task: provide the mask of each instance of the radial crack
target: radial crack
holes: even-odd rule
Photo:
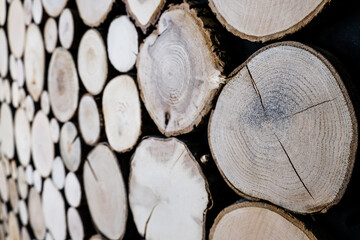
[[[289,116],[293,116],[306,111],[312,108],[316,107],[325,103],[327,103],[335,100],[337,98],[332,98],[334,99],[326,100],[321,102],[308,107],[304,109],[294,113]]]
[[[314,198],[309,190],[306,186],[302,179],[301,178],[295,167],[292,162],[290,157],[284,147],[280,140],[276,134],[274,134],[281,147],[290,163],[294,171],[304,187],[308,193],[311,197],[313,200]]]
[[[147,228],[152,215],[155,209],[159,204],[158,202],[157,204],[155,204],[150,213],[148,218],[147,219],[145,223],[144,236],[145,239],[147,239],[146,236],[147,232]]]
[[[182,152],[174,162],[171,168],[172,170],[174,168],[176,164],[185,152],[186,150],[185,148]]]
[[[92,166],[89,160],[87,160],[87,162],[92,173],[96,181],[98,181],[98,179],[93,168],[92,167]]]
[[[245,66],[249,74],[251,81],[253,87],[260,100],[261,105],[264,111],[266,112],[265,109],[261,95],[259,89],[258,89],[253,77],[247,65]]]

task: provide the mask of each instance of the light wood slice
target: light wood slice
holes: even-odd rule
[[[18,178],[17,179],[17,189],[19,194],[21,198],[22,199],[26,199],[28,195],[28,186],[26,180],[26,176],[24,168],[22,166],[18,166],[17,171]]]
[[[89,154],[84,165],[83,176],[84,187],[87,201],[93,222],[96,227],[105,237],[113,239],[122,239],[124,235],[125,231],[127,216],[127,196],[124,181],[116,157],[112,151],[105,144],[98,144]]]
[[[8,180],[9,195],[9,199],[10,205],[12,209],[13,212],[14,210],[14,213],[18,213],[18,207],[19,197],[15,180],[16,179],[10,178]]]
[[[14,132],[13,119],[11,109],[9,105],[5,103],[1,103],[0,120],[0,131],[2,135],[1,150],[1,151],[4,155],[6,158],[11,159],[14,157],[15,146],[14,145]]]
[[[49,231],[48,233],[47,231],[45,238],[45,240],[54,240],[54,238]]]
[[[41,93],[43,89],[44,84],[45,64],[45,54],[44,45],[41,32],[39,27],[35,24],[31,24],[27,29],[26,42],[24,58],[25,73],[26,79],[26,86],[28,91],[32,97],[35,102],[36,102],[40,99]]]
[[[32,157],[35,168],[36,168],[41,176],[45,178],[50,174],[52,167],[54,156],[54,145],[51,138],[49,121],[45,114],[41,111],[38,111],[34,119],[32,126],[31,138],[32,150]]]
[[[71,47],[74,37],[74,27],[75,29],[74,23],[74,19],[70,9],[66,8],[62,12],[59,18],[59,27],[58,31],[59,35],[59,39],[61,44],[65,49],[69,49]]]
[[[108,53],[109,59],[114,68],[121,72],[126,72],[130,70],[134,66],[138,52],[138,35],[135,27],[132,23],[127,16],[120,16],[112,21],[109,27],[107,38]]]
[[[31,122],[33,120],[35,109],[34,102],[31,96],[29,95],[27,95],[25,99],[24,105],[26,113],[27,119]]]
[[[30,225],[34,234],[37,239],[44,239],[46,231],[44,217],[41,199],[39,193],[33,188],[31,188],[29,192],[28,202],[29,218]]]
[[[14,108],[18,108],[19,106],[19,88],[17,82],[18,81],[13,81],[11,85],[11,99],[12,97],[11,101]]]
[[[41,176],[38,171],[38,170],[35,169],[33,173],[33,183],[34,187],[36,190],[36,191],[40,193],[42,190],[42,180]]]
[[[15,160],[13,158],[10,162],[11,178],[14,178],[12,179],[16,180],[18,176],[17,169],[17,165]]]
[[[114,150],[120,152],[125,152],[132,149],[141,133],[141,109],[140,102],[136,85],[133,79],[127,75],[121,75],[116,77],[109,82],[104,89],[102,102],[105,126],[105,130],[109,143]]]
[[[40,103],[41,109],[46,115],[48,115],[50,111],[50,103],[49,96],[47,92],[48,91],[43,91],[41,95]]]
[[[48,18],[45,24],[44,29],[44,38],[45,48],[48,53],[52,53],[56,47],[57,42],[58,38],[58,32],[56,20],[53,18]]]
[[[4,102],[8,104],[11,104],[11,90],[10,83],[8,79],[4,79],[3,82],[3,88],[4,98]]]
[[[33,166],[29,164],[26,168],[25,173],[26,171],[26,181],[29,186],[33,185]]]
[[[50,179],[46,179],[44,183],[44,189],[42,195],[42,204],[44,216],[45,224],[48,229],[52,235],[56,240],[61,239],[66,239],[66,225],[65,208],[65,204],[63,198],[61,194]]]
[[[31,135],[30,124],[25,111],[23,108],[18,108],[15,113],[15,124],[14,122],[15,128],[15,142],[18,159],[22,166],[26,167],[29,164],[31,155]]]
[[[31,240],[30,234],[29,233],[26,227],[24,225],[21,230],[21,240]]]
[[[79,75],[81,80],[85,87],[88,92],[94,95],[99,94],[103,89],[108,73],[108,68],[106,50],[104,42],[99,32],[95,29],[89,29],[83,36],[81,39],[78,51],[78,55],[77,59]]]
[[[8,201],[9,197],[9,191],[8,187],[7,178],[6,169],[4,168],[3,159],[0,164],[0,194],[2,201],[2,202],[6,203]]]
[[[18,204],[19,206],[19,214],[20,220],[23,226],[26,226],[28,223],[28,210],[26,205],[25,200],[20,200]]]
[[[50,121],[50,125],[51,137],[54,143],[58,143],[60,135],[60,129],[58,121],[54,118],[53,117]]]
[[[148,36],[142,46],[137,60],[138,80],[142,98],[148,111],[161,133],[167,136],[177,135],[190,132],[197,126],[210,109],[212,100],[216,94],[222,80],[218,57],[212,51],[210,38],[203,26],[201,20],[197,18],[194,10],[190,10],[187,4],[182,5],[171,8],[162,15],[159,21],[158,29]]]
[[[42,0],[42,4],[47,14],[52,17],[56,17],[59,16],[62,11],[66,5],[68,0]]]
[[[67,212],[67,219],[69,234],[72,240],[73,239],[80,240],[84,239],[84,229],[82,221],[80,216],[78,212],[75,208],[70,207]]]
[[[208,185],[199,165],[184,143],[174,138],[165,139],[159,138],[147,138],[139,144],[132,158],[130,170],[129,185],[129,202],[138,232],[146,239],[205,239],[205,216],[209,200]]]
[[[29,25],[31,23],[32,19],[32,6],[33,0],[24,0],[23,2],[24,16],[24,20],[26,25]]]
[[[81,99],[79,104],[78,113],[79,129],[83,139],[85,143],[92,146],[96,144],[98,141],[100,137],[100,126],[101,128],[100,122],[99,111],[97,107],[96,103],[94,99],[91,95],[87,94],[85,94]]]
[[[114,0],[105,0],[101,1],[95,0],[76,0],[76,2],[80,15],[80,16],[85,24],[91,27],[95,27],[100,25],[106,18],[112,7]]]
[[[284,35],[292,33],[300,29],[313,19],[322,9],[326,3],[331,2],[328,0],[308,0],[301,2],[294,0],[288,1],[284,0],[268,1],[264,0],[248,1],[243,0],[239,1],[235,0],[210,0],[210,6],[212,10],[216,15],[218,19],[229,31],[238,36],[253,41],[262,41],[262,42],[283,37]]]
[[[9,59],[9,65],[10,79],[15,80],[16,82],[17,76],[16,77],[17,72],[17,66],[16,61],[17,63],[16,57],[12,54],[10,54]]]
[[[79,181],[76,176],[73,172],[69,172],[66,177],[65,181],[65,185],[64,190],[66,199],[69,205],[73,207],[79,207],[81,199],[81,194],[82,196],[81,190],[81,186]]]
[[[18,60],[17,58],[16,65],[17,77],[16,82],[20,88],[24,86],[25,78],[25,73],[24,64],[21,58],[19,58]]]
[[[339,202],[344,193],[352,171],[357,145],[357,123],[352,105],[346,90],[339,75],[324,57],[309,47],[295,42],[284,42],[268,46],[258,51],[234,73],[230,81],[221,92],[209,125],[209,141],[214,159],[228,184],[240,195],[263,199],[290,210],[299,213],[325,212],[330,207]]]
[[[65,182],[65,168],[62,160],[61,157],[57,156],[54,161],[53,165],[52,174],[52,180],[55,186],[60,190],[64,188]]]
[[[9,43],[9,45],[11,52],[14,56],[18,58],[22,57],[24,49],[25,41],[25,23],[23,11],[23,6],[20,0],[13,0],[10,4],[8,11],[7,27],[7,31]]]
[[[65,122],[69,120],[74,114],[77,108],[78,102],[78,96],[79,86],[77,73],[73,59],[70,53],[66,50],[62,48],[56,48],[52,55],[49,66],[48,75],[48,88],[50,100],[52,111],[56,118],[61,122]]]
[[[32,9],[32,14],[34,22],[35,23],[38,25],[41,23],[43,16],[43,7],[41,1],[42,0],[33,0]],[[53,2],[55,2],[54,0]]]
[[[259,240],[263,239],[274,240],[290,239],[297,240],[316,240],[315,236],[305,228],[304,224],[282,210],[273,206],[264,203],[248,202],[241,203],[238,203],[224,209],[217,217],[210,231],[209,240],[221,240],[236,239],[241,240],[250,239]]]
[[[9,159],[5,157],[1,154],[2,162],[1,162],[3,166],[4,172],[6,177],[9,177],[11,173],[10,170],[10,164]]]
[[[135,21],[136,25],[141,28],[143,32],[146,32],[146,30],[150,25],[154,25],[158,19],[160,15],[161,11],[165,4],[166,0],[152,0],[148,1],[136,0],[123,0],[123,2],[125,2],[127,9],[128,12]]]
[[[0,76],[2,77],[6,77],[8,72],[8,45],[6,33],[4,29],[2,28],[0,28],[0,53],[1,51],[0,58]]]
[[[7,13],[7,7],[6,0],[0,0],[0,26],[3,26],[5,24]]]
[[[0,102],[3,102],[5,97],[4,95],[3,80],[0,75]],[[0,142],[1,140],[1,134],[0,136]]]
[[[81,143],[79,135],[75,125],[71,122],[67,122],[62,126],[60,134],[60,153],[63,161],[65,165],[68,170],[73,172],[77,170],[80,164],[81,158]]]
[[[9,230],[8,235],[9,239],[14,240],[21,240],[20,235],[20,230],[19,226],[18,221],[14,213],[10,211],[8,221],[8,226]]]

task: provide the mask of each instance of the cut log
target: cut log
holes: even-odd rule
[[[26,25],[29,25],[31,23],[32,17],[32,4],[33,0],[25,0],[23,1],[24,15],[24,20]]]
[[[138,52],[138,35],[135,27],[132,23],[127,16],[120,16],[112,21],[109,27],[107,38],[108,53],[109,59],[111,63],[115,69],[121,72],[126,72],[130,70],[134,66]]]
[[[1,150],[5,157],[11,160],[14,156],[15,147],[14,146],[14,134],[13,119],[11,109],[9,105],[5,103],[1,103],[0,120],[0,131],[2,135]]]
[[[136,85],[133,79],[127,75],[122,75],[117,77],[116,77],[109,82],[104,89],[102,102],[106,134],[109,143],[114,150],[120,152],[125,152],[132,149],[141,133],[141,109],[140,102]]]
[[[25,74],[24,65],[22,59],[20,58],[21,59],[17,59],[16,64],[17,77],[16,81],[18,85],[18,87],[22,88],[24,84],[25,80]]]
[[[45,230],[46,232],[44,217],[41,199],[39,193],[33,188],[31,188],[29,192],[28,202],[29,218],[30,225],[34,234],[37,239],[44,239],[45,235]]]
[[[69,49],[71,46],[73,42],[74,36],[74,30],[75,28],[74,23],[74,19],[70,9],[66,8],[62,12],[59,18],[59,27],[58,31],[59,35],[59,39],[61,44],[65,49]]]
[[[43,16],[43,7],[41,1],[42,0],[33,0],[32,9],[32,14],[34,22],[35,23],[38,25],[41,23]],[[45,2],[47,1],[42,1]],[[56,1],[51,1],[54,2]]]
[[[29,233],[26,227],[24,225],[21,230],[21,240],[31,240],[30,234]]]
[[[25,200],[20,200],[18,206],[19,204],[19,214],[20,220],[23,226],[26,226],[28,223],[28,210],[26,205]]]
[[[22,166],[26,167],[29,163],[30,162],[31,150],[31,133],[29,121],[28,121],[25,110],[21,108],[16,109],[15,118],[15,142],[18,159]]]
[[[26,199],[28,194],[28,186],[26,180],[26,176],[24,168],[21,166],[20,165],[17,169],[18,178],[17,179],[17,189],[19,194],[21,198],[22,199]]]
[[[97,30],[93,29],[89,29],[83,36],[80,42],[77,61],[78,65],[79,76],[87,91],[92,94],[95,95],[99,94],[103,89],[108,73],[108,68],[106,50],[104,42],[100,34]]]
[[[6,177],[9,177],[11,173],[10,170],[10,163],[8,159],[9,158],[4,157],[1,153],[2,158],[2,162],[1,162],[3,165],[4,172]]]
[[[33,185],[33,167],[32,165],[28,165],[26,168],[26,181],[29,186]]]
[[[91,27],[95,27],[100,25],[106,18],[112,7],[113,3],[116,0],[105,0],[101,1],[95,0],[76,0],[76,2],[80,15],[80,16],[85,24]]]
[[[73,59],[70,53],[66,50],[62,48],[56,48],[52,55],[49,66],[48,73],[48,88],[50,100],[52,111],[56,118],[61,122],[65,122],[69,120],[74,114],[77,108],[78,100],[78,96],[79,86],[77,73]]]
[[[8,222],[8,231],[9,229],[8,235],[9,239],[14,240],[21,240],[20,235],[20,230],[17,218],[13,212],[11,212],[9,213]]]
[[[7,13],[7,7],[6,0],[0,0],[0,26],[3,26],[5,24]]]
[[[65,165],[68,170],[73,172],[77,170],[80,164],[81,158],[81,143],[79,135],[75,125],[71,122],[67,122],[62,126],[60,134],[60,153],[63,161]]]
[[[84,165],[83,176],[84,187],[87,201],[93,222],[95,226],[105,237],[113,239],[122,239],[124,235],[125,231],[127,216],[127,196],[124,181],[115,155],[105,144],[98,144],[89,154]]]
[[[54,240],[54,238],[51,234],[50,232],[47,232],[45,236],[45,240]]]
[[[64,188],[65,182],[65,168],[62,160],[61,157],[57,156],[54,161],[53,165],[52,174],[52,180],[55,186],[60,190]]]
[[[43,91],[41,95],[40,103],[41,109],[46,115],[48,115],[50,111],[50,102],[49,97],[47,91]]]
[[[166,0],[153,0],[147,1],[137,0],[131,1],[133,0],[122,0],[124,1],[126,5],[127,11],[135,21],[136,25],[141,28],[144,33],[145,33],[147,28],[151,25],[154,25],[158,19],[160,15],[161,11],[165,4]]]
[[[60,14],[65,7],[67,3],[68,0],[55,0],[57,1],[51,0],[42,0],[42,4],[47,14],[52,17],[56,17],[60,15]]]
[[[8,104],[11,104],[11,90],[10,83],[8,79],[4,79],[3,82],[3,88],[4,98],[4,102]]]
[[[236,239],[240,240],[253,239],[274,239],[283,240],[287,239],[300,240],[316,240],[315,236],[305,228],[304,224],[282,210],[273,206],[264,203],[248,202],[241,203],[238,203],[224,209],[217,217],[210,231],[209,240],[221,240]]]
[[[45,53],[43,41],[41,32],[38,26],[32,23],[27,30],[25,52],[24,57],[24,61],[26,81],[26,86],[28,91],[36,103],[39,99],[44,85],[45,63]]]
[[[158,29],[147,38],[141,48],[137,63],[138,75],[138,80],[142,98],[148,111],[161,133],[169,136],[183,134],[192,131],[194,127],[198,125],[211,108],[211,103],[223,79],[221,75],[222,68],[218,58],[212,51],[210,38],[203,26],[203,24],[200,19],[196,17],[195,10],[189,10],[189,5],[183,4],[181,5],[172,7],[162,15],[159,21]]]
[[[44,36],[45,48],[48,53],[52,53],[56,47],[57,42],[58,38],[58,32],[56,20],[53,18],[48,18],[45,24],[44,29]]]
[[[81,199],[81,194],[82,196],[81,190],[81,186],[79,182],[79,181],[74,173],[71,172],[67,174],[65,181],[65,185],[64,190],[66,199],[69,205],[73,207],[79,207]]]
[[[15,180],[13,178],[9,178],[8,181],[9,195],[9,199],[10,205],[12,209],[13,212],[14,210],[14,213],[18,213],[18,207],[19,197]]]
[[[14,56],[18,58],[22,57],[24,49],[25,41],[25,23],[22,4],[20,0],[13,0],[10,4],[8,12],[7,27],[7,31],[9,43],[9,45],[11,52]]]
[[[324,57],[309,47],[296,42],[284,42],[268,46],[258,51],[235,72],[230,81],[221,92],[209,125],[209,141],[213,156],[222,174],[229,185],[241,196],[264,199],[289,210],[300,213],[325,212],[332,206],[338,203],[344,193],[352,172],[357,144],[357,123],[352,105],[347,92],[338,73]]]
[[[16,180],[18,176],[17,172],[17,168],[16,161],[14,159],[10,161],[10,162],[11,178],[15,180]]]
[[[78,117],[80,133],[81,133],[82,137],[86,144],[93,146],[97,143],[100,137],[100,126],[101,128],[100,122],[99,111],[97,107],[96,103],[94,99],[91,95],[87,94],[86,94],[81,98],[78,111]]]
[[[9,197],[9,191],[7,181],[7,176],[6,171],[3,164],[3,161],[1,161],[0,166],[0,194],[2,202],[6,203],[8,201]]]
[[[71,239],[75,239],[80,240],[84,239],[84,229],[82,221],[80,216],[78,212],[75,208],[70,207],[67,212],[67,219],[69,234],[71,238]]]
[[[12,54],[10,54],[9,59],[9,63],[10,79],[11,79],[16,81],[17,77],[16,74],[17,73],[16,60],[15,56]]]
[[[41,111],[38,111],[34,119],[32,126],[31,138],[32,150],[32,157],[34,165],[38,172],[43,178],[48,177],[51,171],[54,158],[54,145],[51,138],[49,121],[45,114]]]
[[[270,1],[263,0],[249,1],[245,1],[229,0],[225,1],[219,0],[210,0],[210,6],[212,10],[216,15],[219,21],[226,26],[227,30],[240,37],[253,41],[262,41],[262,42],[283,37],[284,35],[292,33],[298,30],[304,26],[314,18],[330,0],[312,0],[301,3],[295,0],[288,1],[284,0],[280,0],[275,3]]]
[[[35,169],[33,173],[33,181],[34,187],[36,190],[36,191],[40,193],[42,190],[42,179],[38,171],[38,170]]]
[[[130,170],[129,185],[129,202],[138,232],[146,239],[205,239],[205,217],[209,201],[209,192],[207,182],[203,174],[199,165],[184,143],[174,138],[165,139],[159,138],[147,138],[139,144],[132,158]],[[151,169],[155,171],[148,171]]]
[[[2,77],[6,77],[8,72],[8,46],[7,37],[5,32],[3,28],[0,28],[0,53],[1,51],[0,58],[0,76]]]
[[[14,108],[18,108],[19,106],[19,89],[18,85],[16,81],[13,81],[11,85],[11,99],[12,97],[11,101]]]
[[[31,122],[33,120],[35,109],[34,103],[32,97],[29,95],[27,95],[25,99],[25,101],[24,105],[26,113],[27,119]]]
[[[45,224],[48,229],[55,239],[66,239],[66,225],[65,208],[65,204],[63,198],[61,194],[50,179],[46,179],[44,183],[44,189],[42,195],[42,205],[44,216]]]
[[[60,129],[58,121],[54,118],[52,118],[50,122],[50,125],[51,137],[54,143],[58,143],[60,135]]]

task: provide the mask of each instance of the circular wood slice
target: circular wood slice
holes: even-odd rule
[[[39,99],[44,85],[45,63],[45,53],[43,41],[41,32],[38,26],[32,23],[27,30],[25,52],[24,57],[24,61],[26,81],[26,86],[28,91],[36,103]]]
[[[51,0],[42,0],[42,4],[47,14],[52,17],[56,17],[59,16],[62,11],[66,5],[68,0],[55,0],[57,1]]]
[[[130,171],[129,184],[129,202],[138,232],[146,239],[205,239],[205,217],[209,200],[209,193],[207,183],[199,165],[185,144],[174,138],[165,139],[159,138],[147,138],[139,144],[132,158]]]
[[[105,126],[105,130],[109,143],[114,150],[120,152],[124,152],[132,149],[141,133],[141,109],[140,102],[136,85],[133,79],[127,75],[123,75],[116,77],[109,82],[104,89],[102,102]]]
[[[59,35],[59,39],[61,44],[65,49],[69,49],[71,47],[74,37],[74,19],[70,9],[67,8],[63,10],[59,18],[59,31],[58,29]]]
[[[52,176],[52,180],[54,184],[59,190],[63,189],[63,188],[65,184],[65,168],[62,160],[61,157],[57,156],[54,161],[53,163]]]
[[[20,230],[17,218],[13,212],[11,212],[9,213],[8,224],[8,235],[9,239],[14,240],[20,240]]]
[[[66,199],[70,206],[75,207],[79,207],[81,199],[81,194],[82,196],[81,190],[81,186],[79,181],[76,176],[73,172],[71,172],[67,174],[65,181],[65,185],[64,190]]]
[[[0,26],[3,26],[5,24],[7,13],[7,7],[6,0],[0,0]]]
[[[314,18],[330,0],[311,0],[304,2],[299,2],[295,0],[288,1],[284,0],[278,0],[276,3],[264,0],[246,1],[226,0],[227,1],[217,0],[210,0],[210,6],[212,10],[216,15],[219,21],[226,26],[227,30],[240,37],[253,41],[262,41],[262,42],[283,37],[284,35],[292,33],[298,30],[304,26]]]
[[[32,17],[32,2],[34,1],[30,0],[25,0],[23,1],[24,15],[24,20],[26,25],[29,25],[31,23]]]
[[[15,160],[14,159],[10,161],[10,165],[11,177],[12,178],[15,180],[17,180],[18,175],[17,172],[17,165]]]
[[[45,239],[46,240],[54,240],[54,238],[51,234],[50,232],[46,232]]]
[[[18,85],[18,87],[22,88],[24,86],[25,78],[25,73],[24,64],[21,58],[17,59],[16,63],[17,73],[17,77],[16,82]]]
[[[357,145],[357,123],[351,102],[339,75],[324,57],[309,47],[295,42],[284,42],[267,46],[260,50],[241,66],[221,92],[209,125],[209,141],[214,159],[227,182],[238,194],[250,197],[264,199],[289,210],[301,213],[324,212],[339,201],[344,193],[352,171]]]
[[[31,188],[29,192],[28,203],[29,219],[30,225],[34,234],[37,239],[44,239],[46,231],[44,217],[41,199],[39,193],[33,188]]]
[[[24,240],[31,240],[30,234],[29,233],[27,227],[23,226],[21,230],[21,239]]]
[[[17,78],[16,73],[17,73],[16,60],[15,56],[12,54],[10,54],[9,59],[9,64],[10,78],[16,81]]]
[[[25,167],[29,164],[30,160],[31,152],[31,135],[30,124],[27,118],[25,110],[23,108],[19,108],[16,110],[15,117],[15,141],[17,154],[19,162]]]
[[[3,84],[4,100],[5,103],[10,104],[11,104],[11,90],[10,83],[8,79],[4,79]]]
[[[0,166],[0,197],[1,195],[2,202],[6,203],[8,201],[9,197],[9,191],[7,181],[7,176],[3,163],[3,161],[1,161]]]
[[[50,103],[49,96],[47,92],[48,91],[43,91],[41,95],[40,103],[41,109],[46,115],[48,115],[50,111]]]
[[[31,122],[33,120],[35,109],[34,102],[31,96],[29,95],[27,95],[25,99],[24,105],[26,113],[27,119]]]
[[[31,138],[32,150],[32,157],[34,165],[40,175],[45,178],[50,174],[52,167],[54,156],[54,145],[51,138],[49,121],[45,114],[41,111],[38,111],[34,119],[32,126]]]
[[[58,121],[54,118],[53,117],[50,121],[50,125],[51,137],[54,143],[58,143],[60,135],[60,127]]]
[[[60,134],[60,153],[66,167],[69,171],[76,171],[79,167],[81,159],[81,143],[79,135],[75,125],[71,122],[67,122],[62,126]]]
[[[10,205],[12,209],[13,212],[14,210],[14,213],[18,213],[18,207],[19,197],[17,189],[17,186],[15,180],[13,178],[9,178],[8,181],[9,195],[9,199]]]
[[[107,38],[108,53],[109,59],[114,68],[121,72],[126,72],[130,70],[134,66],[138,52],[138,35],[135,27],[127,16],[120,16],[112,21],[109,27]]]
[[[26,181],[28,185],[33,185],[33,168],[31,164],[29,164],[26,168]]]
[[[14,143],[14,132],[13,119],[11,109],[9,105],[5,103],[1,103],[0,118],[0,131],[2,135],[1,150],[2,153],[6,158],[11,159],[14,157],[15,148]]]
[[[56,20],[53,18],[48,18],[45,24],[44,29],[44,38],[45,48],[48,53],[52,53],[56,47],[57,42],[58,38],[58,32]]]
[[[22,57],[24,49],[25,41],[25,23],[22,4],[20,0],[13,0],[10,4],[8,12],[7,26],[7,30],[10,50],[13,55],[18,58]]]
[[[28,210],[26,205],[25,200],[20,200],[18,206],[19,204],[19,214],[20,220],[22,224],[22,225],[26,226],[28,223]]]
[[[100,1],[96,0],[76,0],[76,2],[79,12],[80,16],[85,24],[91,27],[95,27],[100,25],[106,18],[112,7],[114,0],[104,0]]]
[[[151,25],[155,24],[160,15],[161,11],[165,4],[166,0],[152,0],[148,1],[136,0],[123,0],[123,2],[125,2],[127,9],[128,13],[133,17],[135,21],[137,26],[141,28],[146,33],[146,29]]]
[[[104,42],[99,32],[95,29],[90,29],[82,36],[79,47],[77,60],[78,66],[79,76],[87,91],[92,94],[95,95],[99,94],[103,88],[108,74],[108,70],[106,50]]]
[[[86,144],[93,146],[97,143],[100,137],[100,122],[99,111],[97,107],[96,103],[94,99],[91,95],[87,94],[85,94],[81,99],[79,104],[78,113],[78,117],[80,133],[81,133],[82,137]]]
[[[21,166],[20,165],[17,169],[18,178],[17,179],[17,189],[19,194],[21,198],[22,199],[26,199],[28,194],[28,186],[26,180],[26,176],[24,168]]]
[[[61,194],[50,179],[46,179],[44,183],[44,187],[42,195],[42,205],[44,216],[45,224],[48,229],[55,239],[66,239],[66,225],[65,208],[65,204],[63,198]]]
[[[2,77],[6,77],[8,72],[8,46],[7,37],[5,32],[3,28],[0,28],[0,53],[1,51],[0,58],[0,76]]]
[[[11,99],[12,97],[11,101],[14,108],[18,108],[19,106],[19,88],[17,82],[13,81],[11,85]]]
[[[43,7],[41,1],[42,0],[33,0],[32,9],[32,14],[34,22],[38,25],[40,24],[43,16]],[[54,3],[59,1],[53,1]],[[45,2],[44,0],[43,2]]]
[[[67,219],[69,234],[71,238],[72,239],[76,239],[80,240],[84,239],[84,229],[82,221],[80,216],[78,212],[75,208],[70,207],[67,212]]]
[[[34,187],[36,190],[36,191],[40,193],[42,190],[42,178],[38,171],[38,170],[35,169],[33,173],[33,183]]]
[[[160,18],[157,30],[147,37],[141,48],[137,64],[139,86],[144,103],[151,117],[154,121],[161,132],[167,136],[176,135],[190,132],[193,128],[199,124],[205,114],[206,115],[211,107],[211,102],[218,90],[222,78],[216,55],[212,52],[210,38],[203,28],[201,20],[197,18],[193,10],[189,10],[187,5],[182,5],[172,8],[164,13]]]
[[[98,144],[89,154],[84,165],[83,176],[84,187],[87,201],[93,222],[96,227],[105,237],[113,239],[122,239],[124,235],[125,231],[127,216],[127,196],[124,181],[115,155],[105,144]]]
[[[235,239],[239,240],[256,239],[283,240],[281,239],[306,240],[316,240],[315,236],[305,228],[304,224],[282,210],[271,205],[253,202],[245,202],[241,203],[238,203],[224,209],[217,217],[210,231],[209,240],[222,240]]]
[[[48,88],[50,100],[52,111],[57,119],[61,122],[65,122],[69,120],[74,114],[77,108],[78,100],[78,95],[79,87],[78,78],[74,62],[72,57],[70,53],[66,50],[62,48],[56,48],[52,55],[49,66],[48,75]]]

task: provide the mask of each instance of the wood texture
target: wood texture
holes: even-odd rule
[[[60,153],[65,166],[68,170],[73,172],[77,170],[79,167],[81,159],[81,143],[76,126],[71,122],[67,122],[61,127],[59,146],[60,144]]]
[[[69,0],[55,0],[57,1],[51,0],[42,0],[42,4],[47,14],[52,17],[58,17],[61,13],[62,11],[65,7],[68,1]]]
[[[352,171],[357,145],[357,123],[352,105],[339,75],[324,57],[309,47],[295,42],[283,42],[263,48],[256,53],[236,71],[220,95],[209,125],[209,141],[213,155],[219,168],[229,185],[238,193],[245,196],[263,199],[295,212],[308,213],[320,211],[324,212],[339,201],[344,193]]]
[[[24,51],[25,39],[25,22],[23,12],[23,8],[22,4],[20,0],[12,0],[10,6],[9,6],[7,22],[7,28],[9,47],[12,54],[16,57],[22,57]]]
[[[100,25],[105,19],[110,10],[111,10],[114,0],[105,0],[101,1],[95,0],[76,0],[76,2],[79,12],[80,16],[85,24],[91,27],[95,27]]]

